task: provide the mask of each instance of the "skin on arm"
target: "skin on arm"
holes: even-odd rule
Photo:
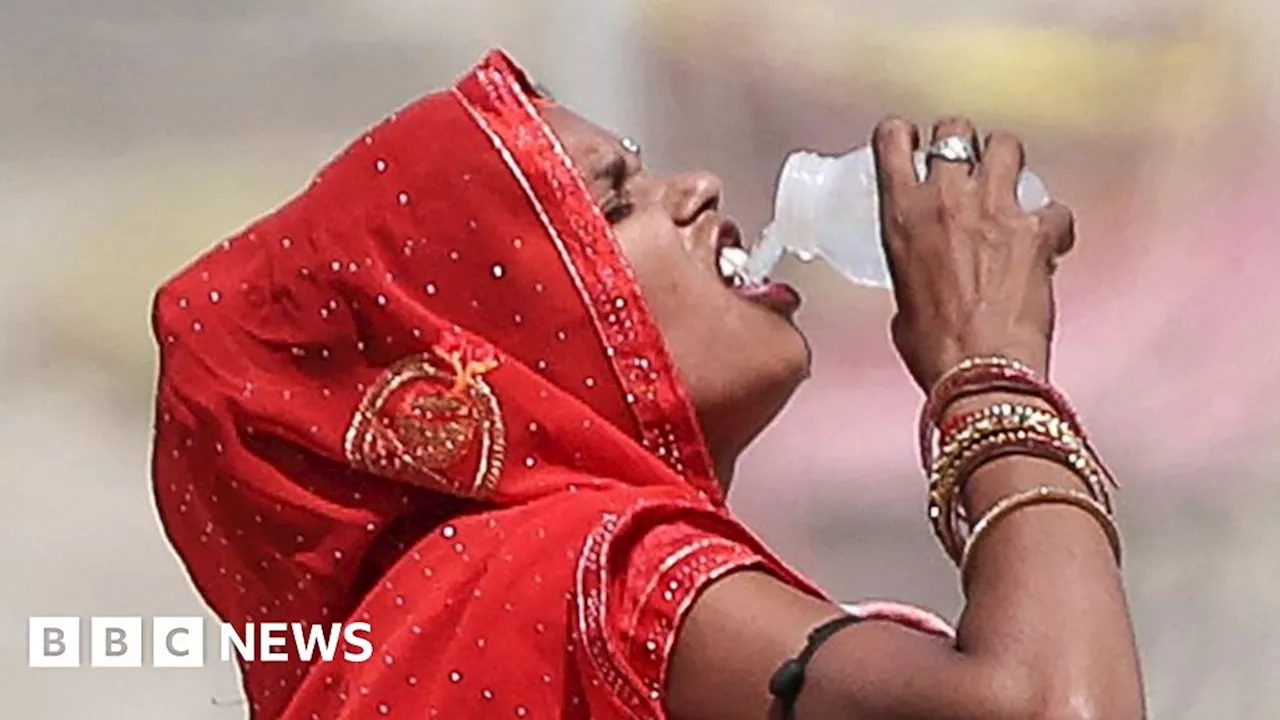
[[[1109,544],[1093,518],[1075,508],[1047,505],[1020,510],[996,526],[977,550],[966,590],[969,601],[958,625],[956,643],[887,621],[867,621],[842,630],[825,643],[810,663],[796,709],[796,718],[848,718],[852,720],[1000,720],[1004,718],[1124,719],[1144,717],[1137,658],[1120,579]],[[670,675],[668,707],[676,720],[771,717],[767,686],[773,671],[800,650],[809,631],[843,612],[835,606],[808,596],[763,573],[742,572],[711,586],[693,607],[676,644]],[[1074,475],[1052,463],[1025,457],[1006,457],[982,467],[970,481],[966,508],[979,514],[1001,497],[1042,484],[1082,490]],[[974,398],[967,402],[977,404],[1008,398]],[[732,652],[726,652],[726,638],[732,638]]]
[[[1039,505],[1018,510],[993,527],[976,550],[967,576],[966,602],[954,643],[890,622],[868,621],[849,626],[826,641],[810,663],[796,707],[796,718],[868,720],[1024,720],[1028,718],[1134,720],[1144,717],[1143,694],[1134,637],[1119,572],[1106,536],[1095,519],[1075,506]],[[1018,359],[1046,377],[1054,314],[1051,277],[1054,258],[1070,249],[1073,238],[1071,214],[1058,204],[1031,215],[1018,209],[1013,189],[1023,162],[1021,143],[1007,134],[991,136],[980,168],[935,162],[927,182],[917,183],[910,155],[919,143],[914,127],[892,119],[877,127],[875,142],[880,169],[886,239],[899,311],[892,324],[895,343],[913,377],[925,389],[965,357],[998,354]],[[778,717],[767,688],[774,670],[802,649],[809,631],[842,612],[836,606],[807,596],[764,573],[740,572],[715,583],[695,602],[677,639],[668,680],[668,710],[676,720]],[[1027,456],[1007,456],[984,465],[971,476],[960,499],[970,518],[979,517],[1002,498],[1042,485],[1080,491],[1086,486],[1064,466]],[[991,394],[966,398],[947,409],[943,419],[1001,402],[1039,403],[1030,397]],[[946,120],[935,127],[935,136],[974,136],[971,124]]]

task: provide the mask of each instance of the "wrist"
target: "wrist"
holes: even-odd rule
[[[1089,486],[1074,473],[1054,461],[1027,454],[1017,454],[996,458],[975,469],[969,481],[962,483],[958,499],[972,518],[982,515],[1003,498],[1016,493],[1047,485],[1074,490],[1089,490]],[[1008,390],[996,390],[961,396],[940,411],[939,425],[944,426],[995,405],[1004,403],[1031,407],[1055,414],[1057,410],[1051,402],[1033,393]]]
[[[981,517],[1003,498],[1039,487],[1054,487],[1088,493],[1091,489],[1086,482],[1059,463],[1031,455],[1012,455],[992,460],[976,470],[971,478],[963,485],[958,499],[970,517]]]
[[[1036,394],[1004,390],[988,391],[961,396],[940,410],[937,423],[941,426],[955,419],[997,404],[1008,403],[1028,406],[1054,413],[1055,409],[1053,405]]]
[[[1111,494],[1107,486],[1113,479],[1097,458],[1068,399],[1026,363],[1003,355],[968,358],[943,375],[930,390],[920,416],[921,465],[930,476],[928,515],[941,545],[959,563],[964,557],[966,519],[982,518],[1012,502],[1088,501],[1090,509],[1112,512]]]

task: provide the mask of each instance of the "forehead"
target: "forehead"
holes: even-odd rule
[[[568,153],[580,162],[606,161],[617,154],[620,144],[620,138],[615,134],[598,126],[577,114],[560,106],[551,106],[542,109],[542,115],[557,135]]]

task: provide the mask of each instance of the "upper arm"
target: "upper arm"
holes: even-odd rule
[[[843,612],[839,607],[799,592],[770,575],[752,570],[728,576],[709,586],[694,603],[678,635],[668,678],[667,710],[674,720],[708,720],[727,717],[748,719],[777,717],[768,692],[769,678],[783,662],[799,653],[812,629]],[[796,707],[796,718],[874,718],[997,718],[1005,716],[1004,708],[1022,704],[1015,697],[1019,685],[1014,678],[991,678],[955,650],[951,639],[906,622],[871,618],[843,629],[825,643],[808,666],[805,685]]]
[[[580,561],[575,608],[581,642],[574,642],[583,684],[595,714],[647,719],[704,720],[770,718],[772,700],[768,692],[770,678],[781,664],[801,651],[811,630],[846,611],[828,600],[779,562],[737,522],[717,512],[657,505],[645,510],[608,520],[589,535]],[[797,718],[905,718],[1001,720],[998,704],[982,697],[994,683],[983,681],[973,662],[958,653],[946,624],[898,605],[878,604],[856,610],[866,619],[830,637],[811,662],[797,707]]]

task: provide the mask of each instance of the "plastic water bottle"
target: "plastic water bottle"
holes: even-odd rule
[[[805,151],[791,153],[782,167],[775,192],[774,217],[740,269],[740,276],[745,283],[760,283],[787,253],[806,263],[820,256],[854,283],[884,288],[892,286],[881,240],[879,201],[873,152],[867,145],[841,156],[833,157]],[[1037,211],[1050,203],[1047,188],[1036,175],[1024,169],[1016,187],[1019,204],[1027,211]],[[915,157],[918,177],[923,180],[928,173],[925,152],[919,151]]]

